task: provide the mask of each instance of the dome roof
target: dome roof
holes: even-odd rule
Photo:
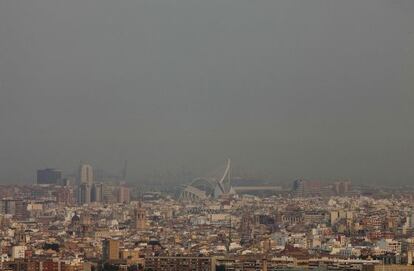
[[[80,221],[80,217],[76,214],[72,217],[72,220],[71,218],[72,223],[75,222],[79,222]]]

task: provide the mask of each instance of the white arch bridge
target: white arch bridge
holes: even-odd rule
[[[231,161],[232,160],[228,159],[226,165],[223,175],[219,178],[215,177],[209,177],[197,178],[192,181],[192,183],[186,186],[181,193],[180,199],[186,201],[196,201],[211,198],[217,198],[222,195],[235,194],[234,190],[231,185]]]

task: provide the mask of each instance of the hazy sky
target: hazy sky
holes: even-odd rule
[[[72,173],[81,159],[110,172],[120,171],[124,160],[128,158],[130,181],[155,171],[178,171],[184,168],[200,174],[224,163],[228,156],[243,171],[284,181],[299,177],[327,180],[338,178],[349,178],[357,182],[414,182],[414,1],[409,0],[85,0],[0,0],[0,182],[33,182],[36,168],[57,167]]]

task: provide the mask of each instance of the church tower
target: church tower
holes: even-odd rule
[[[139,201],[138,208],[137,207],[134,211],[134,225],[136,230],[145,230],[146,228],[146,212],[144,208],[142,206],[141,201]]]

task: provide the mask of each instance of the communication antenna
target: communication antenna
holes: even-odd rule
[[[126,159],[124,162],[124,166],[122,172],[122,180],[125,181],[127,176],[127,168],[128,162]]]

